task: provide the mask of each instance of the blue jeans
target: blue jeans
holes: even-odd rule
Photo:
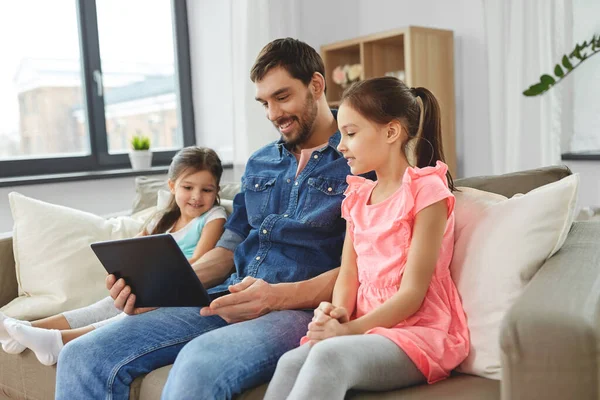
[[[163,393],[163,399],[229,399],[245,390],[266,382],[272,377],[279,357],[289,350],[298,346],[300,338],[305,334],[312,316],[311,312],[296,310],[272,312],[254,320],[229,325],[218,316],[205,317],[199,316],[199,308],[162,308],[140,315],[126,318],[85,335],[67,344],[60,354],[57,367],[56,399],[127,399],[129,395],[129,386],[136,377],[174,362]]]

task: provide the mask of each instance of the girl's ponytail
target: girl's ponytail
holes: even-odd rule
[[[416,87],[411,90],[420,109],[417,132],[414,138],[416,142],[414,146],[414,153],[416,157],[416,167],[423,168],[429,166],[435,166],[437,160],[445,162],[443,150],[441,124],[441,115],[439,103],[431,91],[423,87]],[[453,180],[449,171],[446,173],[450,190],[454,190]]]

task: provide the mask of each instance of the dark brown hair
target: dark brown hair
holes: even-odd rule
[[[325,70],[323,61],[319,54],[309,45],[299,40],[288,37],[274,40],[263,47],[251,69],[250,77],[252,82],[261,81],[269,71],[276,67],[283,67],[292,77],[301,81],[306,85],[309,84],[315,72],[318,72],[325,77]]]
[[[215,179],[217,186],[216,190],[218,191],[221,177],[223,172],[221,161],[216,152],[211,149],[193,146],[182,148],[176,155],[175,155],[169,167],[168,176],[169,180],[175,182],[182,174],[186,174],[194,173],[205,170],[210,172]],[[169,204],[156,225],[151,234],[163,233],[173,226],[181,215],[181,211],[175,200],[175,196],[172,195]],[[220,199],[217,193],[215,205],[220,204]]]
[[[445,162],[442,141],[440,108],[437,99],[429,90],[423,87],[410,88],[403,82],[393,77],[382,77],[369,79],[357,82],[344,91],[342,98],[342,103],[346,103],[355,110],[368,119],[383,126],[397,119],[408,133],[408,139],[404,146],[405,153],[411,140],[416,140],[415,146],[416,166],[420,168],[436,165],[437,160]],[[419,122],[421,115],[421,109],[418,98],[423,102],[423,113],[422,132],[418,136]],[[449,170],[446,174],[450,190],[455,191],[452,177]]]

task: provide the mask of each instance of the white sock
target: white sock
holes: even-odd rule
[[[41,363],[48,366],[53,365],[57,362],[58,356],[64,345],[63,344],[61,333],[59,330],[38,328],[21,324],[15,321],[5,320],[4,323],[6,329],[12,338],[33,351],[40,362]]]
[[[0,343],[4,351],[10,354],[19,354],[27,348],[11,337],[6,330],[4,325],[4,321],[13,321],[17,323],[30,326],[31,322],[18,320],[8,317],[4,314],[0,312]]]

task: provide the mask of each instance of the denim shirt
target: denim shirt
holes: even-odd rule
[[[296,178],[297,161],[294,155],[286,149],[281,139],[262,148],[251,156],[242,179],[242,191],[234,197],[234,209],[225,226],[225,231],[217,246],[234,250],[235,272],[223,283],[209,290],[210,294],[226,290],[228,285],[237,283],[247,276],[263,279],[269,283],[292,282],[306,280],[340,266],[346,223],[341,217],[341,205],[347,185],[346,178],[350,171],[347,162],[336,149],[341,139],[340,133],[336,132],[330,138],[327,145],[313,152],[306,166]]]

